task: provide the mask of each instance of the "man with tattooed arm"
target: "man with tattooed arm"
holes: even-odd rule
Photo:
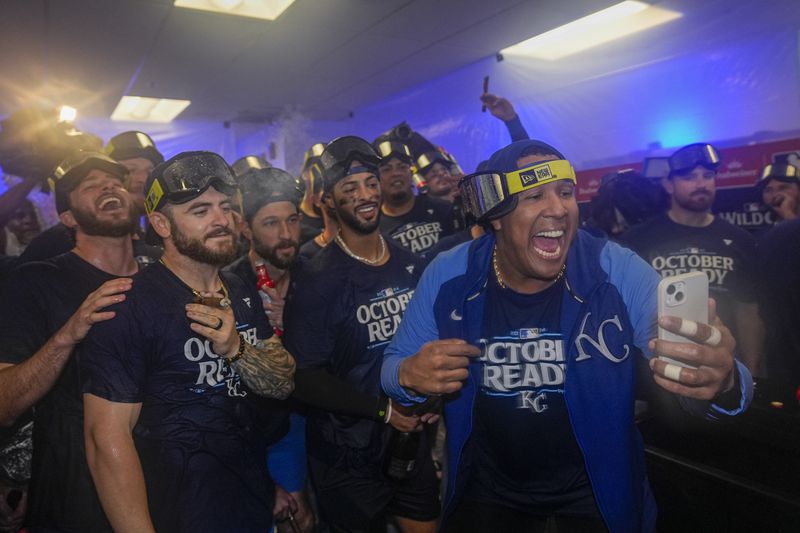
[[[232,171],[220,156],[207,152],[184,152],[159,165],[147,179],[145,205],[151,226],[164,245],[163,259],[141,273],[125,301],[112,307],[117,316],[93,331],[80,355],[84,397],[87,459],[104,509],[115,531],[211,531],[264,532],[271,528],[274,490],[265,461],[268,445],[277,438],[274,410],[265,407],[265,398],[286,398],[293,389],[294,361],[272,334],[255,289],[221,268],[236,257],[236,236],[231,199],[236,187]]]

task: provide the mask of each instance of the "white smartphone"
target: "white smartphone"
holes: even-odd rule
[[[701,323],[708,324],[709,320],[708,312],[709,284],[707,275],[702,272],[691,272],[664,278],[658,283],[658,316],[674,316]],[[658,332],[658,339],[676,342],[694,342],[680,335],[675,334],[659,327]],[[669,357],[659,356],[663,361],[689,368],[697,368],[689,364]]]

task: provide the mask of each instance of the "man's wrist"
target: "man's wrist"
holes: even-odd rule
[[[741,397],[740,388],[739,374],[735,365],[734,365],[728,378],[727,383],[727,387],[723,387],[717,395],[713,399],[711,402],[727,410],[731,410],[736,409],[739,405]]]
[[[68,327],[68,323],[58,330],[51,338],[50,342],[52,347],[58,350],[72,350],[78,343],[66,330]]]
[[[238,335],[239,341],[236,351],[223,358],[227,364],[232,364],[241,358],[244,354],[248,345],[244,338],[242,335]]]
[[[398,366],[398,383],[403,389],[410,390],[405,377],[404,367],[408,359],[408,358],[401,360]]]

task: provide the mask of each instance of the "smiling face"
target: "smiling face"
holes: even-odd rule
[[[413,195],[412,191],[413,185],[413,178],[410,165],[396,157],[393,157],[381,162],[378,168],[380,180],[380,185],[386,200],[395,204],[401,204],[410,199]]]
[[[210,187],[202,194],[185,204],[169,205],[163,211],[150,214],[151,223],[156,231],[164,240],[165,249],[171,246],[180,254],[188,257],[196,262],[218,266],[223,266],[233,261],[237,255],[236,244],[238,236],[235,227],[234,213],[230,196]]]
[[[114,237],[129,235],[133,232],[135,223],[134,208],[129,195],[123,186],[121,178],[99,169],[92,169],[69,195],[70,209],[61,215],[62,222],[69,227],[75,228],[86,235]]]
[[[377,230],[380,218],[381,192],[381,183],[378,177],[370,172],[363,172],[347,176],[337,182],[326,199],[326,203],[335,213],[339,223],[361,234],[370,234]],[[359,162],[354,162],[351,166],[361,166]]]
[[[569,249],[578,228],[579,214],[575,193],[575,184],[570,180],[558,180],[517,193],[517,205],[510,213],[491,222],[496,234],[498,262],[504,275],[513,286],[523,292],[534,293],[545,289],[557,278],[566,260]],[[559,159],[554,155],[537,155],[522,156],[517,162],[517,168],[523,168],[537,163]]]

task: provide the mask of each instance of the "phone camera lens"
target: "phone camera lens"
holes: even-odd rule
[[[668,295],[672,295],[675,293],[676,289],[674,285],[669,285],[666,290],[666,292]]]
[[[677,292],[675,295],[675,299],[677,302],[681,302],[683,300],[684,294],[681,292]]]

